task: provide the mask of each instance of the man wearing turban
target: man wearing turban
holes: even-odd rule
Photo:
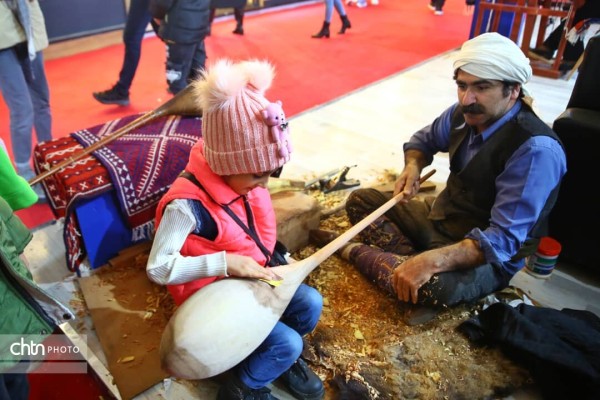
[[[454,62],[454,77],[457,87],[458,101],[446,110],[428,126],[415,133],[404,146],[404,168],[396,182],[394,194],[403,193],[402,201],[360,233],[364,243],[349,243],[341,251],[342,256],[352,262],[367,276],[407,305],[406,322],[413,325],[425,322],[435,317],[442,308],[472,302],[507,287],[511,279],[525,264],[525,258],[535,252],[540,238],[546,234],[546,220],[556,199],[560,182],[566,171],[566,157],[558,137],[534,112],[531,99],[524,85],[532,75],[529,61],[515,43],[496,33],[485,33],[464,43]],[[419,177],[438,152],[449,153],[450,173],[445,188],[436,198],[430,197],[421,200],[414,198],[420,188]],[[391,195],[372,189],[360,189],[351,194],[346,204],[346,211],[352,223],[357,222],[388,200]],[[311,237],[318,245],[332,239],[324,231],[312,231]]]

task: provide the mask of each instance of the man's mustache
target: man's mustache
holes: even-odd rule
[[[477,104],[472,104],[465,106],[461,106],[461,112],[464,114],[468,113],[469,114],[483,114],[484,112],[484,108]]]

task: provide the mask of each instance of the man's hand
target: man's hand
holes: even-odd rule
[[[403,170],[396,181],[394,191],[394,196],[399,193],[403,193],[403,196],[400,202],[406,203],[418,193],[420,186],[419,177],[420,179],[420,169],[415,166],[411,165],[407,165]]]
[[[395,269],[392,278],[392,284],[399,300],[416,304],[418,299],[418,290],[426,283],[430,280],[434,273],[432,266],[435,265],[435,250],[421,253],[407,260]]]
[[[277,280],[281,279],[269,268],[266,268],[258,264],[255,260],[250,257],[228,253],[226,254],[227,270],[228,274],[237,277],[273,280]]]
[[[393,274],[392,280],[392,284],[399,300],[415,303],[418,301],[418,290],[426,283],[430,280],[433,275],[438,273],[460,269],[468,269],[475,268],[485,262],[485,257],[483,252],[480,248],[478,242],[472,239],[464,239],[459,242],[446,246],[426,251],[410,258],[396,268]]]
[[[404,193],[400,202],[405,203],[407,202],[417,194],[420,188],[420,176],[422,169],[428,165],[425,159],[425,155],[421,152],[417,150],[408,150],[404,153],[405,159],[405,166],[403,170],[395,183],[394,196],[400,193]]]

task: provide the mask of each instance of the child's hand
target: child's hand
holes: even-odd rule
[[[238,277],[272,280],[276,280],[281,279],[269,268],[265,268],[260,265],[253,259],[251,257],[228,253],[226,254],[227,270],[227,274]]]

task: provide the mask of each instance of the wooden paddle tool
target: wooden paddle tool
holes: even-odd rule
[[[272,330],[288,305],[297,289],[311,271],[361,231],[395,205],[403,198],[403,193],[399,193],[327,245],[306,259],[291,264],[272,268],[274,273],[284,278],[275,285],[265,281],[236,278],[221,279],[208,285],[195,293],[176,310],[166,327],[161,340],[160,355],[163,368],[174,376],[189,379],[202,379],[211,377],[230,369],[244,359],[261,344]],[[421,183],[428,179],[436,170],[432,170],[420,179]]]
[[[193,91],[192,86],[188,85],[185,89],[180,92],[171,99],[154,110],[143,115],[119,129],[109,136],[106,136],[97,142],[57,164],[48,170],[41,173],[30,180],[28,184],[33,185],[52,175],[74,162],[137,128],[163,116],[174,115],[180,115],[201,116],[202,112],[197,104]]]

